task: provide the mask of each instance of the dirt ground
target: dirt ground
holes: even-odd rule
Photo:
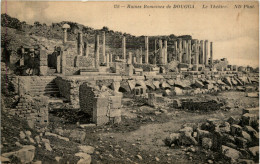
[[[186,147],[177,147],[171,148],[165,145],[163,140],[172,132],[177,132],[184,123],[199,123],[205,121],[209,118],[217,118],[223,120],[227,120],[230,116],[237,117],[241,117],[242,111],[243,108],[259,106],[258,98],[250,98],[245,96],[245,92],[230,91],[228,92],[222,92],[218,94],[210,95],[211,94],[201,95],[200,99],[209,98],[215,98],[224,99],[226,103],[232,109],[226,110],[220,110],[207,112],[195,111],[191,111],[182,109],[166,108],[165,112],[160,114],[156,113],[157,109],[138,103],[131,99],[127,98],[123,99],[123,105],[124,105],[122,113],[123,114],[122,123],[114,125],[107,125],[98,127],[94,126],[82,129],[86,132],[86,139],[81,143],[95,147],[95,151],[92,157],[92,162],[95,163],[207,163],[208,160],[214,160],[214,162],[225,163],[217,154],[208,150],[204,150],[198,147],[195,147],[196,152],[188,152]],[[64,123],[68,117],[57,116],[50,114],[50,126],[54,129],[60,127],[67,129],[77,129],[82,130],[74,123],[67,123],[64,126]]]

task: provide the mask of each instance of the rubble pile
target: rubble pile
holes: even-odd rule
[[[203,148],[204,150],[213,151],[219,153],[222,158],[231,162],[242,162],[248,161],[253,163],[258,162],[259,158],[259,107],[255,108],[244,109],[243,113],[241,118],[237,118],[231,117],[225,121],[213,118],[207,119],[207,121],[202,123],[188,123],[184,124],[182,128],[176,133],[171,134],[164,140],[166,145],[175,148],[179,146],[190,146],[190,148],[199,147]]]

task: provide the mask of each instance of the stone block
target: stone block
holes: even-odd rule
[[[109,117],[121,117],[121,109],[110,109],[110,111],[109,109],[110,113]]]
[[[104,125],[108,123],[109,121],[109,117],[105,116],[100,116],[98,117],[94,120],[92,121],[95,123],[99,126],[100,125]]]

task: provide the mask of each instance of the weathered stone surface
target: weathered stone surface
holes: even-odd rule
[[[222,154],[229,159],[230,159],[233,160],[231,159],[235,160],[239,159],[240,155],[240,152],[232,148],[222,145]]]
[[[65,141],[69,141],[69,138],[63,137],[59,135],[53,133],[47,132],[45,132],[45,135],[48,136],[53,136]]]
[[[81,151],[88,154],[93,154],[94,150],[94,147],[90,146],[81,145],[79,146],[78,146],[80,150]]]
[[[247,97],[256,98],[260,97],[259,96],[259,93],[257,92],[249,92],[248,94],[247,92]]]
[[[238,163],[243,164],[254,164],[256,163],[252,160],[244,159],[238,159]]]
[[[171,87],[167,82],[163,81],[161,85],[162,89],[171,89]]]
[[[213,139],[204,137],[203,139],[202,137],[202,147],[205,149],[211,149],[212,145],[212,140]]]
[[[22,131],[21,130],[19,135],[21,139],[25,139],[26,136],[24,132]]]
[[[252,141],[251,137],[247,132],[243,131],[242,130],[241,137],[245,138],[248,142],[251,142]]]
[[[249,108],[243,109],[243,114],[247,113],[251,114],[255,114],[258,115],[259,113],[259,107],[255,107],[257,108]]]
[[[241,135],[242,131],[242,127],[238,125],[233,124],[231,127],[231,134],[236,135],[234,134],[238,135]]]
[[[165,143],[167,146],[171,146],[173,144],[177,144],[175,143],[179,142],[179,139],[181,135],[179,134],[181,133],[172,133],[165,139]]]
[[[160,87],[160,82],[158,81],[153,81],[153,85],[157,88],[155,89],[159,89]]]
[[[203,88],[204,86],[204,85],[201,81],[197,80],[196,79],[194,85],[199,88]]]
[[[259,146],[253,146],[255,147],[251,147],[250,146],[249,151],[252,155],[256,157],[257,156],[259,156]]]
[[[74,155],[80,157],[80,160],[76,163],[79,164],[90,164],[91,162],[91,156],[89,154],[81,152],[77,153]]]
[[[179,99],[175,99],[171,102],[173,102],[173,107],[176,108],[180,108],[182,105],[180,100]]]
[[[171,90],[167,89],[163,91],[163,96],[168,96],[172,95],[172,94]]]
[[[185,145],[197,145],[198,143],[194,137],[192,137],[190,132],[183,132],[185,133],[181,133],[180,142]]]
[[[232,116],[226,121],[231,125],[234,124],[239,124],[240,120],[239,118],[236,118]]]
[[[230,77],[225,77],[223,80],[223,82],[227,84],[228,86],[232,86],[232,83]]]
[[[174,95],[183,95],[183,92],[181,88],[175,87],[174,88],[174,92],[173,90]]]
[[[246,113],[247,114],[243,114],[242,119],[242,124],[245,125],[250,125],[251,126],[254,121],[255,123],[258,119],[259,118],[258,115],[254,114]]]
[[[20,161],[22,163],[29,163],[33,161],[35,154],[35,147],[32,145],[26,145],[24,146],[23,147],[23,148],[19,150],[14,152],[6,153],[2,154],[3,157],[7,158],[11,156],[13,156],[17,157]]]
[[[69,138],[71,138],[73,140],[81,143],[84,142],[84,141],[86,137],[86,133],[83,131],[76,130],[72,130],[70,133]]]

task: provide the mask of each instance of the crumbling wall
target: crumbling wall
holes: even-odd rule
[[[42,96],[32,97],[28,95],[24,95],[26,96],[20,97],[18,105],[14,109],[10,109],[9,113],[13,115],[17,115],[17,116],[26,120],[27,120],[28,124],[31,128],[43,128],[47,126],[49,121],[48,118],[48,99],[50,99],[46,96]]]
[[[70,90],[71,88],[71,84],[68,80],[64,79],[60,78],[62,77],[57,77],[55,80],[55,82],[57,85],[59,89],[61,96],[62,96],[68,100],[69,101],[71,101],[71,96],[70,98],[71,94]]]
[[[80,109],[90,115],[92,119],[92,121],[98,125],[102,125],[108,123],[108,122],[115,123],[119,123],[121,120],[121,99],[122,99],[121,95],[114,95],[113,91],[109,89],[105,90],[100,90],[99,87],[95,87],[88,84],[89,83],[85,83],[80,86],[79,91]]]

